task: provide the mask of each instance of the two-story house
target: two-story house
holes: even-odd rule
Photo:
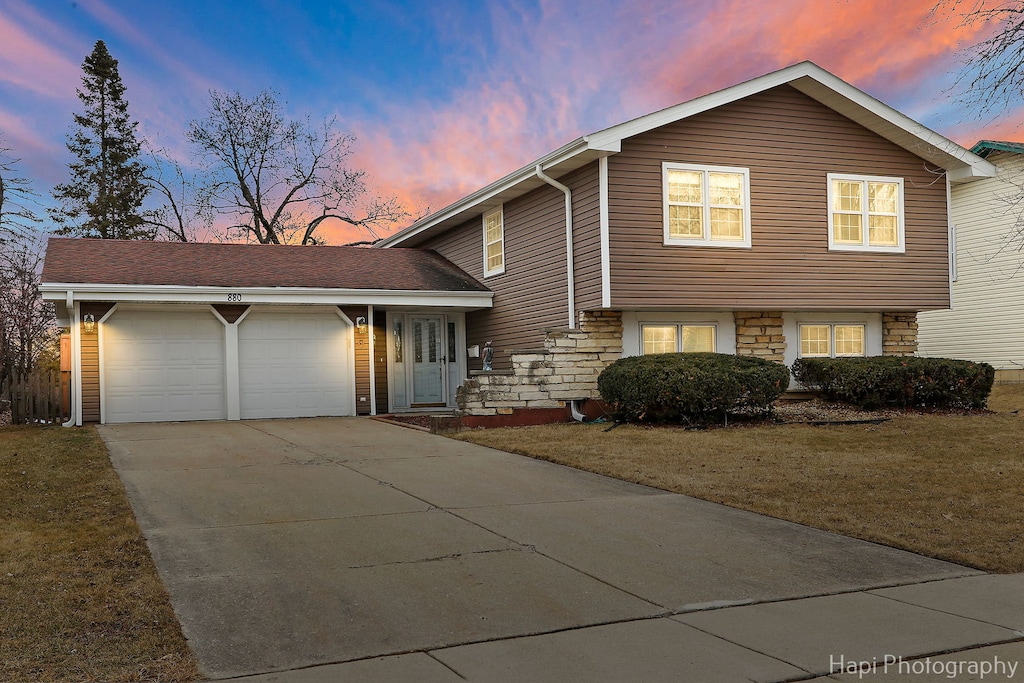
[[[709,351],[755,355],[789,363],[802,356],[850,356],[915,353],[918,312],[949,308],[950,275],[948,210],[950,187],[993,175],[995,166],[807,61],[732,87],[579,138],[385,240],[378,246],[432,248],[494,291],[493,307],[465,315],[467,342],[472,347],[491,341],[496,350],[495,373],[479,373],[465,385],[460,401],[470,412],[485,415],[521,408],[556,408],[569,399],[596,397],[596,375],[613,357],[674,351]]]
[[[756,355],[788,363],[801,356],[908,354],[916,351],[916,314],[949,307],[950,278],[948,200],[951,187],[994,175],[994,165],[806,61],[738,85],[579,138],[367,249],[50,240],[41,289],[69,330],[66,359],[72,373],[73,423],[369,414],[457,407],[480,419],[528,421],[563,418],[596,394],[599,371],[621,355],[699,350]],[[480,370],[486,342],[495,350],[493,371]]]

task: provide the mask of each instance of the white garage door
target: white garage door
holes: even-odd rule
[[[244,419],[354,415],[354,375],[349,352],[350,326],[332,309],[254,310],[239,325],[239,343],[240,416]]]
[[[224,327],[208,310],[188,311],[169,309],[164,311],[117,310],[103,325],[105,419],[107,423],[226,419]]]

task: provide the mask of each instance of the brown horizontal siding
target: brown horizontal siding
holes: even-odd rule
[[[609,216],[612,304],[618,308],[656,307],[809,309],[918,310],[948,306],[947,228],[944,180],[926,170],[925,161],[787,86],[783,86],[623,141],[621,153],[609,157]],[[663,245],[662,161],[748,168],[750,173],[752,249]],[[906,240],[906,254],[828,251],[827,173],[904,177]]]
[[[353,323],[355,369],[356,409],[357,415],[367,415],[371,412],[370,405],[369,339],[368,330],[361,332],[355,327],[356,317],[368,318],[368,308],[364,306],[338,306],[342,311]]]
[[[100,418],[100,378],[99,365],[98,334],[83,334],[81,338],[82,388],[82,417],[84,422],[98,422]]]
[[[87,334],[82,331],[81,338],[82,422],[99,422],[101,418],[100,379],[98,332]],[[85,303],[81,305],[81,315],[92,314],[97,324],[106,313],[113,307],[113,303]]]
[[[541,347],[547,327],[568,327],[564,195],[559,190],[546,185],[504,205],[505,273],[483,279],[482,219],[477,217],[422,245],[436,251],[482,282],[494,292],[494,308],[466,313],[467,343],[471,345],[494,341],[496,369],[508,367],[510,349]],[[597,274],[596,290],[599,304],[600,290],[600,270],[599,247],[594,250],[596,235],[588,239],[581,234],[597,230],[597,166],[594,164],[557,179],[573,190],[574,230],[574,252],[578,243],[582,253],[576,257],[585,265],[575,291],[593,299],[595,267]],[[470,369],[480,369],[480,359],[470,359]]]
[[[569,176],[570,180],[568,184],[573,193],[573,241],[576,309],[581,310],[599,308],[602,302],[600,238],[600,215],[599,170],[598,163],[595,162]]]

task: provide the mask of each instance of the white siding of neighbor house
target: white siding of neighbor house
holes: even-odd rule
[[[957,279],[952,283],[951,309],[919,313],[919,356],[959,358],[990,363],[997,369],[1021,369],[1024,364],[1024,243],[1014,228],[1024,206],[1011,206],[1004,198],[1020,190],[1019,185],[1024,182],[1024,155],[998,151],[987,158],[1001,168],[998,176],[952,187],[952,214],[956,238]]]

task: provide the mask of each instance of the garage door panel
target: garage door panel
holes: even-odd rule
[[[349,354],[350,336],[349,326],[332,310],[300,311],[254,310],[242,321],[239,330],[240,411],[242,419],[354,415],[353,392],[354,377]]]
[[[104,412],[107,423],[131,422],[226,419],[224,333],[222,324],[207,310],[168,310],[161,311],[118,310],[104,325]]]

